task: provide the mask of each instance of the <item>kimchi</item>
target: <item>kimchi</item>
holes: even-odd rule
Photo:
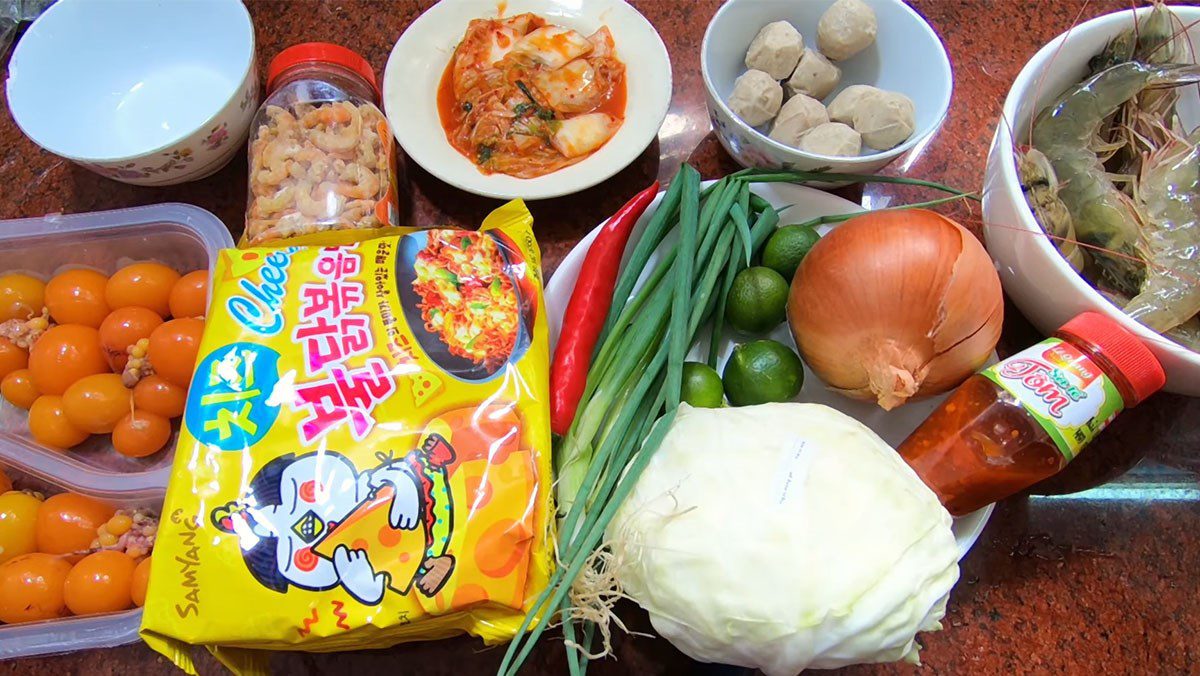
[[[535,178],[581,161],[602,147],[617,131],[625,118],[625,66],[616,56],[612,35],[606,26],[587,36],[528,13],[504,19],[477,19],[470,22],[443,75],[437,96],[441,122],[451,144],[485,173],[501,173],[521,178]]]

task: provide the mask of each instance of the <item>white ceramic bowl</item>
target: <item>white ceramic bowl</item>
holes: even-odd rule
[[[850,84],[868,84],[907,95],[915,104],[915,130],[907,141],[885,152],[864,147],[859,157],[836,157],[805,152],[770,139],[766,134],[742,121],[725,105],[737,77],[746,71],[744,60],[748,45],[763,26],[774,21],[787,20],[802,34],[806,47],[816,48],[817,22],[834,0],[730,0],[719,9],[707,27],[701,50],[701,67],[712,125],[722,145],[742,166],[810,170],[825,168],[842,173],[873,173],[924,141],[938,129],[948,110],[953,87],[951,64],[940,39],[924,19],[900,0],[863,0],[877,14],[878,32],[875,43],[850,59],[836,63],[842,70],[842,80],[824,103]]]
[[[8,105],[17,124],[38,146],[110,178],[137,185],[169,185],[202,178],[222,168],[243,145],[257,102],[254,31],[249,14],[240,0],[58,0],[29,27],[12,53],[7,84]]]
[[[1125,316],[1071,268],[1042,231],[1025,202],[1016,171],[1011,130],[1027,134],[1031,117],[1055,100],[1067,88],[1085,78],[1088,59],[1102,50],[1107,41],[1133,25],[1133,13],[1124,11],[1090,20],[1055,38],[1032,57],[1018,75],[1006,99],[988,158],[983,203],[984,233],[988,249],[995,261],[1005,290],[1024,315],[1042,332],[1048,334],[1082,311],[1104,312],[1143,339],[1160,360],[1168,377],[1165,390],[1200,397],[1200,355],[1170,341]],[[1200,123],[1200,97],[1195,86],[1181,89],[1180,116],[1189,129]],[[1189,35],[1192,45],[1200,45],[1200,7],[1171,7],[1185,25],[1192,24]]]
[[[475,194],[503,199],[543,199],[574,193],[600,183],[633,162],[655,138],[668,110],[673,86],[669,56],[659,35],[646,19],[623,0],[511,0],[499,3],[507,17],[530,11],[554,23],[589,34],[606,24],[612,33],[618,58],[626,64],[627,103],[624,122],[615,135],[601,148],[581,162],[538,178],[522,179],[500,174],[485,175],[448,142],[435,102],[439,81],[471,19],[497,16],[497,3],[477,0],[441,0],[411,23],[396,43],[387,62],[383,83],[384,107],[395,137],[410,159],[436,177],[456,187]]]

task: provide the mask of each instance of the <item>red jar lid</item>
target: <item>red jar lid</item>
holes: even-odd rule
[[[1166,377],[1159,361],[1138,337],[1107,316],[1093,312],[1083,312],[1059,328],[1059,333],[1067,334],[1097,347],[1112,364],[1116,366],[1134,390],[1138,402],[1126,402],[1131,406],[1145,399],[1163,387]]]
[[[286,70],[298,64],[311,63],[328,63],[341,66],[354,72],[363,78],[375,92],[377,98],[381,95],[375,76],[374,70],[366,59],[352,50],[335,44],[319,42],[310,42],[290,46],[282,51],[272,59],[267,70],[267,90],[271,92],[278,76]]]

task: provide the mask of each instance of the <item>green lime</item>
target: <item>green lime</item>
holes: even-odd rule
[[[778,272],[767,267],[756,266],[743,270],[736,275],[728,295],[726,309],[726,318],[732,327],[742,332],[754,335],[767,333],[784,321],[789,288],[788,283]]]
[[[820,238],[814,227],[803,225],[787,225],[776,230],[768,240],[762,254],[762,265],[773,269],[790,282],[803,259]]]
[[[719,408],[723,405],[724,393],[721,379],[717,372],[706,364],[697,362],[684,362],[682,376],[682,399],[692,406],[703,408]]]
[[[802,362],[795,352],[786,346],[774,340],[765,339],[737,345],[724,368],[723,380],[725,391],[731,404],[739,406],[791,400],[801,391],[804,376]]]

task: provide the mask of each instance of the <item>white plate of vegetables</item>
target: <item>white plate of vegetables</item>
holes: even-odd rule
[[[897,446],[945,399],[945,394],[912,401],[887,412],[873,402],[855,400],[832,391],[805,364],[802,390],[794,401],[827,405],[862,422],[892,447]],[[863,207],[832,194],[790,183],[756,183],[753,192],[781,212],[780,225],[803,223],[826,216],[863,212]],[[579,277],[584,260],[603,224],[594,229],[570,251],[556,270],[546,287],[545,296],[550,326],[552,346],[557,343],[566,307]],[[954,520],[953,531],[961,556],[965,556],[984,528],[994,508],[990,506]],[[721,370],[736,345],[756,339],[726,328],[722,332],[717,351],[717,371]],[[665,195],[660,191],[634,228],[630,241],[636,241]],[[764,336],[790,347],[794,345],[787,323],[782,323]],[[709,350],[708,339],[701,338],[688,355],[691,360],[704,361]],[[664,250],[674,243],[669,236],[648,259],[651,265],[659,260]],[[836,222],[815,227],[822,236],[837,226]],[[622,266],[628,263],[632,250],[632,246],[626,248]],[[708,188],[716,182],[707,180],[702,186]],[[593,312],[603,312],[603,308],[593,308]]]

